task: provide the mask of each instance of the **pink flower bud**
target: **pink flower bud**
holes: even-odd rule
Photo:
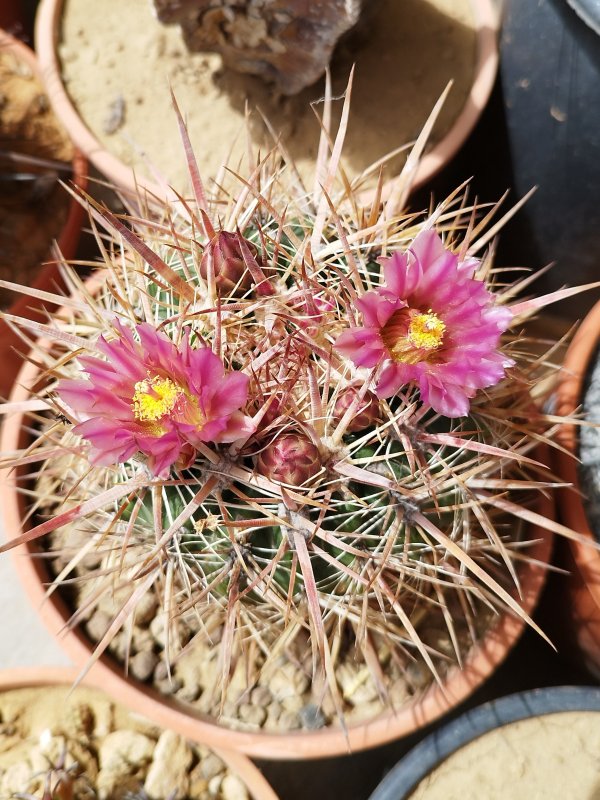
[[[198,454],[196,448],[189,443],[184,443],[181,447],[178,457],[173,466],[176,471],[180,471],[188,469],[193,465],[196,460]]]
[[[251,273],[246,266],[241,249],[239,234],[220,230],[210,241],[205,248],[200,265],[200,273],[206,281],[212,269],[214,272],[215,287],[222,294],[243,293],[251,287],[253,281]],[[255,246],[248,240],[244,240],[253,256],[256,257],[257,251]]]
[[[348,431],[353,432],[363,430],[377,423],[381,418],[378,398],[371,392],[367,391],[364,396],[350,422],[347,428]],[[338,396],[334,407],[333,416],[338,423],[355,400],[359,393],[359,388],[350,386],[341,391]]]
[[[262,417],[259,425],[260,429],[265,429],[279,417],[283,412],[283,404],[281,398],[273,398],[271,401],[267,409]],[[263,406],[267,403],[265,402]]]
[[[279,436],[272,442],[258,455],[256,463],[258,471],[266,477],[274,481],[295,486],[300,486],[313,476],[318,473],[321,468],[321,462],[318,449],[305,435],[297,433],[290,433]]]

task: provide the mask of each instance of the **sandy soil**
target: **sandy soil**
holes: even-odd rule
[[[600,795],[600,771],[598,767],[598,754],[600,750],[600,713],[586,712],[570,712],[553,714],[523,721],[506,726],[479,738],[450,757],[411,793],[411,800],[532,800],[596,800]]]
[[[163,26],[153,17],[150,0],[103,0],[102,4],[81,0],[66,0],[59,51],[67,90],[88,126],[109,150],[138,171],[151,176],[150,164],[181,192],[187,185],[186,171],[169,92],[171,85],[187,120],[203,176],[213,177],[233,146],[233,165],[247,150],[242,132],[246,105],[251,110],[260,109],[281,134],[304,176],[310,175],[320,129],[309,103],[320,99],[323,89],[321,82],[293,98],[279,97],[256,78],[223,70],[218,54],[188,54],[177,26]],[[353,175],[417,135],[432,107],[450,78],[455,84],[434,135],[437,139],[447,131],[463,106],[472,81],[475,58],[475,37],[468,0],[382,0],[368,33],[337,54],[333,69],[335,95],[343,93],[352,63],[357,63],[350,123],[345,152],[345,166]],[[266,146],[265,129],[256,112],[251,125],[253,142]],[[390,167],[397,172],[403,156]]]

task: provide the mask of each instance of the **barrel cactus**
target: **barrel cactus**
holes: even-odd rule
[[[45,382],[23,409],[32,415],[33,440],[22,453],[5,455],[4,466],[25,465],[31,505],[49,516],[33,522],[28,541],[74,525],[80,533],[78,549],[64,548],[58,582],[68,582],[87,560],[88,610],[109,594],[121,597],[99,651],[128,623],[149,591],[157,593],[169,622],[164,651],[178,657],[177,622],[187,615],[196,618],[195,635],[218,649],[221,694],[240,661],[254,659],[249,676],[297,641],[313,677],[341,719],[345,708],[335,667],[344,648],[368,670],[384,698],[388,689],[383,659],[402,670],[417,659],[439,681],[448,662],[460,661],[481,627],[480,616],[502,610],[526,617],[518,602],[519,565],[529,557],[523,519],[558,529],[536,511],[536,500],[553,481],[535,452],[540,442],[549,441],[557,419],[543,412],[539,401],[556,369],[522,327],[527,318],[556,297],[519,300],[520,285],[495,272],[484,228],[492,212],[470,204],[464,188],[421,215],[403,210],[415,157],[383,200],[380,184],[367,195],[360,180],[350,183],[339,167],[344,127],[335,140],[324,131],[314,189],[306,190],[280,144],[250,165],[245,178],[230,169],[210,186],[203,185],[181,123],[193,197],[124,219],[89,201],[102,257],[93,288],[81,281],[75,267],[63,267],[70,292],[47,325],[12,319],[25,332],[41,333],[52,347],[34,346],[31,358],[41,364]],[[441,648],[426,637],[431,627],[445,630],[449,647]]]

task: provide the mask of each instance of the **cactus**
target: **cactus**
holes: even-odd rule
[[[26,464],[31,506],[51,512],[27,534],[31,540],[70,524],[96,532],[81,541],[86,553],[99,552],[101,565],[89,574],[95,602],[117,590],[127,594],[99,651],[133,614],[143,594],[155,590],[171,620],[192,612],[207,631],[217,630],[223,693],[236,662],[259,649],[262,659],[304,636],[310,640],[313,679],[325,685],[340,718],[344,712],[335,667],[342,642],[371,670],[382,694],[388,690],[378,657],[385,649],[402,668],[419,658],[439,681],[448,658],[429,644],[421,632],[432,623],[447,630],[454,660],[462,661],[463,629],[475,636],[478,615],[492,607],[528,618],[517,601],[519,564],[528,559],[523,518],[558,529],[535,510],[536,499],[552,484],[551,474],[536,458],[537,444],[551,441],[556,418],[545,414],[539,403],[556,370],[522,331],[525,320],[559,295],[522,301],[515,295],[531,278],[507,284],[495,274],[484,228],[493,211],[470,204],[464,187],[421,216],[404,210],[413,158],[384,203],[380,189],[365,200],[359,179],[351,184],[338,166],[344,130],[333,140],[325,125],[315,190],[307,192],[278,144],[241,179],[232,172],[208,188],[201,182],[182,122],[194,198],[158,209],[155,216],[122,218],[88,200],[103,260],[93,293],[82,283],[74,267],[63,267],[71,295],[47,325],[12,319],[22,329],[52,340],[51,349],[34,346],[32,358],[41,364],[46,381],[28,405],[35,437],[22,454],[4,456],[4,467]],[[57,579],[69,580],[84,553],[78,552]]]

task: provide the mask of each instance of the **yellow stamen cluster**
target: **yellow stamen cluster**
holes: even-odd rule
[[[407,334],[407,338],[413,346],[420,349],[429,350],[437,349],[442,343],[446,325],[436,314],[429,310],[429,313],[420,313],[413,316],[410,322]]]
[[[168,378],[161,378],[157,376],[140,381],[135,384],[135,391],[132,403],[133,413],[137,420],[145,422],[155,422],[172,411],[177,401],[183,393],[181,388]]]

